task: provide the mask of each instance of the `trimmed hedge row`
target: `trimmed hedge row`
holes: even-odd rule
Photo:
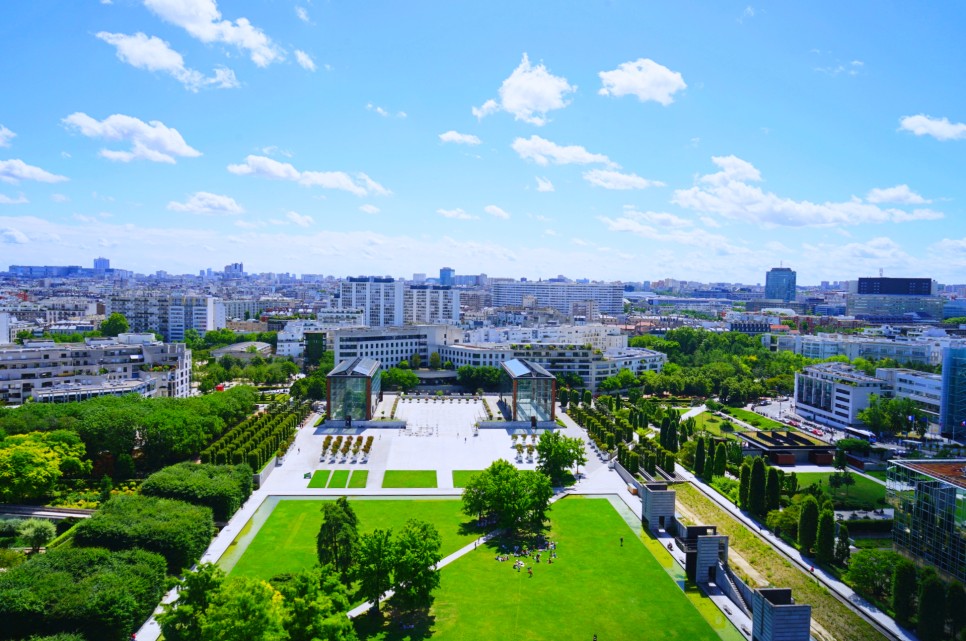
[[[218,440],[200,453],[200,458],[203,463],[226,464],[239,464],[246,463],[254,470],[259,470],[274,456],[282,456],[294,439],[298,428],[311,411],[311,404],[307,401],[298,402],[287,401],[272,403],[265,412],[246,419],[227,432]]]
[[[142,485],[141,491],[144,495],[178,500],[211,508],[215,521],[227,521],[251,495],[253,483],[253,469],[245,463],[235,466],[202,464],[186,462],[162,469],[146,479]]]
[[[37,556],[27,562],[0,574],[0,639],[18,639],[33,635],[62,635],[53,638],[64,641],[84,638],[111,641],[124,641],[147,619],[165,592],[165,561],[160,555],[140,550],[113,552],[98,548],[62,548]],[[69,635],[63,633],[80,633],[84,637]]]
[[[75,546],[103,547],[113,550],[124,550],[137,547],[160,554],[166,559],[170,573],[177,574],[181,569],[189,567],[199,559],[210,542],[215,530],[211,508],[193,505],[180,501],[140,495],[127,496],[119,495],[106,502],[93,516],[77,526],[74,537]]]

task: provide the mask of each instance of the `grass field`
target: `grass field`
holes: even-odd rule
[[[722,431],[723,419],[715,416],[707,412],[703,412],[695,417],[697,430],[704,430],[716,436],[721,436],[729,438],[738,439],[732,432]],[[732,423],[733,431],[744,431],[746,428],[738,424]]]
[[[323,499],[315,500],[281,500],[231,571],[232,576],[248,576],[267,580],[280,573],[294,572],[311,567],[317,563],[316,539],[322,520],[320,509]],[[350,503],[357,514],[360,534],[378,528],[399,530],[410,518],[426,521],[436,526],[442,539],[442,554],[446,556],[480,536],[476,530],[463,526],[470,520],[461,513],[461,503],[458,499],[448,500],[364,500],[350,499]]]
[[[481,472],[481,470],[454,470],[452,473],[454,487],[458,488],[462,488],[466,487],[470,480]]]
[[[715,523],[719,534],[729,535],[729,547],[742,556],[773,585],[792,588],[796,602],[811,604],[813,618],[828,631],[831,636],[839,641],[881,641],[883,637],[866,622],[840,602],[812,578],[795,567],[772,547],[753,534],[744,526],[689,484],[680,484],[675,486],[678,501],[694,514],[699,523]]]
[[[871,471],[865,471],[864,473],[869,476],[871,476],[884,482],[887,481],[887,472],[884,470],[873,470]]]
[[[345,488],[349,478],[350,470],[333,470],[331,478],[327,487],[331,489],[340,489]]]
[[[768,430],[778,430],[789,429],[786,425],[772,419],[742,408],[728,408],[728,413],[737,418],[758,428]]]
[[[365,488],[368,480],[368,470],[354,470],[349,480],[348,488]]]
[[[330,470],[315,470],[308,485],[309,488],[325,488],[329,479],[330,474]]]
[[[848,488],[847,495],[845,487],[833,490],[829,487],[828,480],[830,473],[817,472],[813,473],[797,473],[799,487],[803,488],[821,482],[822,486],[832,497],[834,503],[844,502],[855,505],[864,504],[874,508],[881,506],[884,500],[886,491],[885,486],[874,481],[863,477],[857,474],[851,474],[856,484]]]
[[[437,476],[435,470],[386,470],[382,485],[383,488],[437,488]]]
[[[552,523],[550,537],[558,543],[558,557],[551,566],[546,563],[546,554],[539,564],[532,563],[533,576],[514,570],[512,562],[495,562],[496,549],[487,546],[466,555],[443,569],[434,607],[426,624],[410,631],[401,631],[398,624],[387,623],[376,629],[370,617],[361,617],[356,625],[361,640],[378,641],[431,638],[435,641],[545,640],[550,641],[590,641],[596,633],[601,640],[656,638],[695,641],[718,641],[720,637],[639,538],[640,526],[632,530],[606,499],[568,498],[556,503],[550,513]],[[741,635],[717,613],[719,625],[730,631],[725,638],[738,639]]]

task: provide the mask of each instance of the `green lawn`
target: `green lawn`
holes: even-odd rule
[[[799,487],[803,488],[821,482],[824,489],[830,493],[835,503],[845,502],[860,507],[864,504],[866,509],[882,507],[886,490],[884,485],[856,474],[851,474],[855,481],[855,485],[849,487],[847,494],[845,488],[840,488],[832,492],[828,484],[829,473],[797,473]]]
[[[863,472],[867,475],[871,476],[884,482],[887,481],[887,472],[884,470],[871,470]]]
[[[330,476],[330,470],[315,470],[308,485],[309,488],[325,488]]]
[[[640,524],[633,530],[606,500],[571,497],[555,503],[550,513],[552,521],[551,538],[558,542],[558,558],[549,566],[545,554],[539,564],[533,563],[533,576],[513,570],[513,562],[495,562],[496,549],[485,546],[459,559],[442,570],[441,583],[428,622],[412,631],[402,631],[398,623],[388,622],[378,629],[368,616],[356,620],[360,640],[395,641],[432,637],[433,641],[481,641],[504,640],[590,641],[596,633],[601,640],[653,638],[694,641],[717,641],[721,638],[640,539]],[[738,639],[741,635],[718,613],[702,608],[724,632],[724,639]]]
[[[311,500],[281,500],[231,571],[232,575],[269,579],[278,574],[306,569],[317,563],[316,539],[321,523],[321,502],[334,499]],[[480,535],[475,529],[463,525],[471,520],[461,514],[461,500],[380,500],[350,499],[350,503],[358,516],[360,533],[368,532],[378,527],[398,530],[410,519],[424,520],[436,526],[442,538],[442,555],[447,555],[469,543]]]
[[[327,487],[331,489],[338,489],[345,488],[349,478],[350,472],[349,470],[334,470],[332,476]]]
[[[728,413],[737,418],[758,428],[768,430],[782,430],[789,428],[785,425],[772,419],[742,408],[728,408]]]
[[[721,436],[729,438],[738,439],[732,432],[722,431],[722,427],[724,419],[714,416],[707,412],[703,412],[695,417],[697,430],[704,430],[716,436]],[[733,432],[746,430],[743,426],[733,423],[732,422]]]
[[[454,470],[452,473],[454,488],[463,488],[477,475],[482,471],[479,470]]]
[[[386,470],[382,485],[383,488],[437,488],[437,474],[435,470]]]
[[[354,470],[351,476],[348,485],[349,488],[365,488],[368,480],[368,470]]]

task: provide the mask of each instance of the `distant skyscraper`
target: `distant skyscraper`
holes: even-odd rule
[[[110,269],[110,260],[102,257],[94,258],[94,264],[93,266],[95,271],[102,272]]]
[[[941,432],[945,435],[949,435],[955,438],[966,434],[966,348],[947,347],[943,351],[940,421]]]
[[[454,284],[455,270],[448,267],[440,268],[439,283],[441,285],[447,286],[451,286]]]
[[[789,268],[780,267],[769,270],[766,275],[765,294],[765,298],[771,300],[794,301],[796,298],[796,272]]]

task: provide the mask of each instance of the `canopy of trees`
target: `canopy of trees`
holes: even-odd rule
[[[537,469],[547,475],[555,486],[562,485],[569,473],[568,470],[575,465],[584,465],[587,461],[583,442],[580,438],[572,437],[567,437],[555,430],[546,430],[541,435],[536,447],[538,458],[538,464]]]
[[[196,378],[200,378],[200,390],[205,393],[211,391],[220,383],[235,380],[246,380],[255,385],[281,385],[287,383],[299,370],[298,366],[288,357],[264,357],[256,355],[249,359],[242,359],[227,353],[215,361],[211,361],[195,370]]]
[[[491,464],[488,468],[473,478],[467,485],[462,494],[463,510],[468,516],[487,517],[500,527],[512,532],[520,530],[537,530],[543,526],[553,493],[550,478],[541,472],[518,469],[505,460],[501,459]]]
[[[104,336],[115,337],[122,333],[129,332],[129,324],[125,316],[119,313],[114,312],[103,321],[100,327],[100,331]]]
[[[215,521],[227,521],[251,495],[253,482],[252,477],[253,471],[247,464],[229,465],[196,464],[192,462],[186,462],[165,468],[148,477],[142,485],[141,490],[143,495],[174,499],[211,508]]]
[[[382,373],[382,383],[383,389],[397,389],[403,391],[409,391],[415,388],[419,383],[419,377],[412,371],[407,369],[395,368],[389,368]]]
[[[921,439],[925,434],[928,427],[928,422],[925,415],[911,398],[884,398],[872,394],[868,408],[859,412],[858,417],[871,431],[880,434],[895,434],[899,432],[917,431]]]
[[[457,380],[460,385],[469,390],[474,391],[481,388],[485,391],[497,391],[500,386],[502,373],[500,368],[485,366],[476,367],[468,365],[464,365],[457,369]]]
[[[48,494],[62,476],[83,476],[90,473],[93,464],[86,458],[86,449],[78,434],[68,430],[56,430],[49,432],[31,432],[9,436],[0,440],[0,502],[17,502],[40,499]]]

